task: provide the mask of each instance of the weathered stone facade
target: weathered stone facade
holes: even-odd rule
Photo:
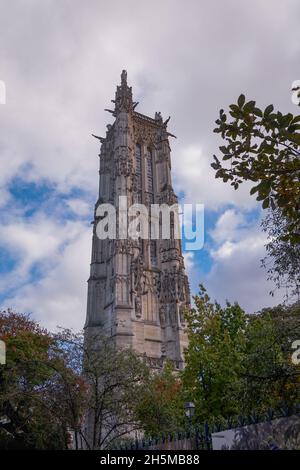
[[[133,347],[139,354],[145,355],[153,367],[161,366],[165,358],[172,360],[179,369],[183,364],[183,350],[187,344],[184,321],[183,310],[190,302],[190,293],[179,239],[137,240],[130,239],[100,240],[96,233],[97,216],[96,211],[99,204],[111,202],[118,210],[119,196],[128,196],[128,206],[134,203],[141,203],[148,207],[153,203],[172,205],[178,201],[172,187],[169,136],[167,129],[167,121],[163,122],[160,113],[156,113],[154,119],[134,111],[137,104],[132,99],[132,89],[127,84],[127,73],[123,71],[121,77],[121,85],[117,87],[114,110],[110,111],[115,118],[114,124],[107,126],[106,138],[96,137],[101,141],[99,195],[95,210],[90,277],[88,281],[88,293],[87,314],[85,327],[87,332],[101,330],[114,338],[117,347]]]

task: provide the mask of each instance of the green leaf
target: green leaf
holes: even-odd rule
[[[267,198],[263,201],[262,208],[264,209],[268,208],[270,203],[270,202],[269,198]]]
[[[241,94],[238,99],[237,103],[238,103],[239,108],[242,108],[245,102],[245,95],[243,94]]]
[[[227,154],[228,152],[227,147],[225,146],[221,146],[219,147],[220,151],[224,154]]]
[[[296,115],[298,116],[295,116],[292,122],[292,124],[294,124],[300,121],[300,115]]]
[[[250,195],[252,195],[258,191],[259,189],[259,185],[252,187],[250,191]]]
[[[232,104],[228,107],[232,110],[238,112],[240,111],[238,106],[234,104]]]
[[[255,107],[256,102],[254,101],[251,101],[247,102],[244,106],[244,111],[248,113],[248,112],[252,112]]]
[[[265,108],[264,115],[265,117],[269,115],[274,110],[274,106],[271,104],[269,105]]]
[[[293,124],[289,126],[288,131],[291,132],[295,132],[296,130],[300,130],[300,124]]]
[[[262,117],[263,115],[262,111],[260,109],[256,107],[253,109],[253,113],[257,116]]]

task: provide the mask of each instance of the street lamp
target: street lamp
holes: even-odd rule
[[[186,416],[188,421],[189,433],[191,433],[190,436],[192,435],[192,419],[195,413],[195,407],[194,403],[190,402],[186,402],[184,405],[185,413]],[[195,439],[195,445],[196,451],[199,447],[199,438],[198,431],[196,428]]]
[[[189,420],[190,422],[195,412],[195,407],[194,403],[190,402],[187,402],[184,404],[185,414]]]

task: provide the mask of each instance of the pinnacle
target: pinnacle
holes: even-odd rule
[[[127,87],[127,71],[124,69],[123,68],[121,75],[121,85],[126,85]]]

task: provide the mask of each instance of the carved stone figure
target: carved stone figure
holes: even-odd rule
[[[142,311],[141,300],[139,296],[136,296],[135,299],[135,313],[137,317],[141,317],[142,313]]]
[[[161,326],[164,327],[166,326],[167,317],[166,312],[166,306],[164,305],[162,305],[159,310],[159,314],[160,322]]]
[[[179,316],[181,325],[185,325],[186,321],[185,320],[185,313],[184,315],[185,310],[185,306],[181,305],[179,311]]]
[[[169,307],[169,313],[170,323],[173,328],[178,326],[177,313],[177,309],[176,304],[171,304]]]

